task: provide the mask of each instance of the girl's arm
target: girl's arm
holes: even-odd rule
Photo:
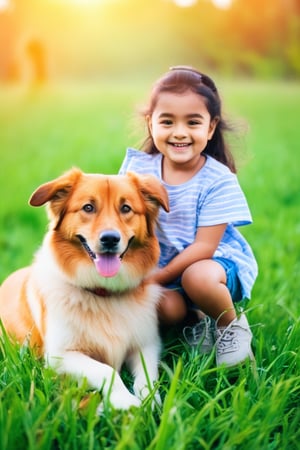
[[[199,227],[194,242],[190,245],[174,258],[163,268],[159,269],[152,276],[150,280],[162,285],[168,284],[181,275],[187,267],[198,261],[206,259],[211,259],[218,246],[228,224],[220,224],[218,225],[203,227]]]

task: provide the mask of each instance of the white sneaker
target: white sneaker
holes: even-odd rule
[[[212,349],[214,344],[212,328],[211,323],[211,319],[207,316],[203,317],[196,325],[192,327],[188,326],[183,329],[183,334],[185,339],[187,343],[193,347],[197,347],[201,353],[209,353]]]
[[[216,362],[217,366],[224,364],[227,366],[234,366],[245,361],[247,359],[254,360],[254,356],[251,347],[252,334],[245,314],[241,314],[238,318],[234,319],[227,327],[216,327],[215,331],[216,347]]]

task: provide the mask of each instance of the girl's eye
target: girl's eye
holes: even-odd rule
[[[82,208],[82,210],[86,212],[87,213],[91,213],[95,211],[95,208],[92,204],[88,203],[89,204],[85,204]]]
[[[132,211],[132,208],[127,204],[123,204],[120,209],[120,212],[123,214],[127,214]]]
[[[201,122],[192,120],[188,122],[189,127],[190,126],[193,126],[200,125],[200,123]]]
[[[172,125],[172,121],[170,120],[164,119],[166,120],[161,121],[160,123],[163,125],[169,126]]]

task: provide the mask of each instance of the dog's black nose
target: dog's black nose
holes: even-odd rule
[[[100,234],[100,242],[102,246],[103,250],[114,250],[120,241],[121,237],[118,231],[112,230],[106,230]]]

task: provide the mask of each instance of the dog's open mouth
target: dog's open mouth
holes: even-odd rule
[[[97,254],[92,251],[87,242],[85,238],[81,235],[77,235],[77,237],[88,254],[94,263],[97,271],[101,276],[106,277],[114,277],[119,271],[121,266],[122,260],[130,245],[134,237],[129,240],[128,245],[124,252],[120,255],[112,252],[106,252]]]

